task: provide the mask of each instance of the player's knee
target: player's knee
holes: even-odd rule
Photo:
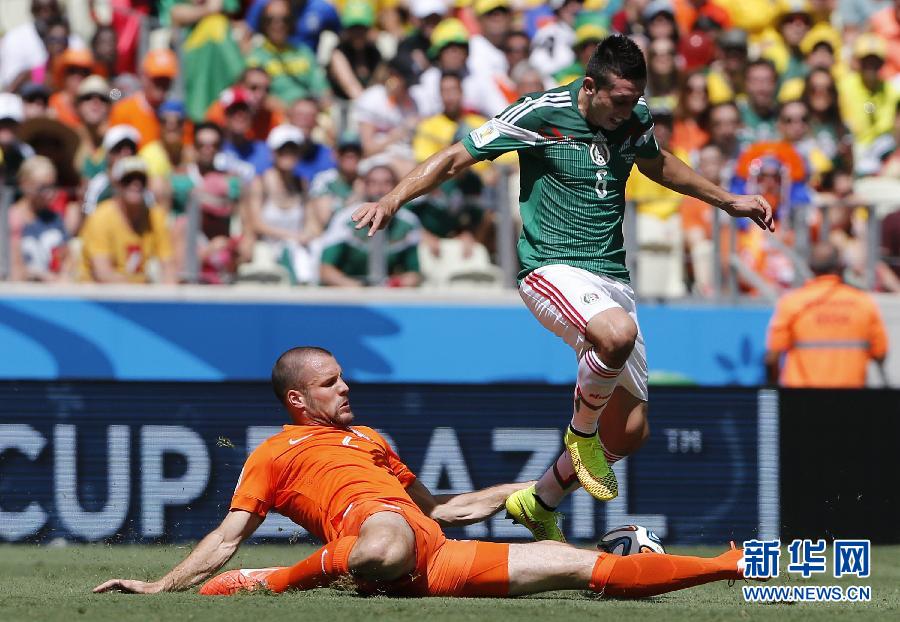
[[[624,311],[614,310],[616,311],[601,313],[596,324],[593,319],[588,325],[587,332],[587,338],[595,347],[604,363],[613,367],[621,367],[626,363],[634,347],[638,334],[638,327],[632,318]]]
[[[411,572],[415,567],[415,553],[414,546],[402,539],[396,539],[385,536],[359,540],[354,548],[349,561],[350,569],[354,574],[370,580],[390,581],[401,577]]]

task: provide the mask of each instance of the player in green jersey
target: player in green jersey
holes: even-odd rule
[[[774,230],[772,207],[759,195],[735,195],[708,181],[655,143],[652,116],[642,96],[646,83],[646,65],[640,49],[627,37],[613,34],[598,45],[582,78],[569,85],[524,97],[463,139],[423,162],[377,203],[365,203],[352,215],[359,229],[368,226],[370,235],[384,226],[403,204],[429,191],[476,162],[514,150],[519,154],[521,173],[520,205],[524,227],[517,247],[522,268],[518,291],[538,321],[563,339],[578,354],[578,372],[572,420],[564,439],[566,450],[535,486],[515,494],[506,503],[511,516],[529,528],[538,539],[563,539],[553,509],[579,484],[600,500],[614,499],[618,490],[611,464],[636,450],[647,438],[647,369],[644,342],[638,326],[634,297],[626,267],[622,226],[625,208],[624,187],[633,164],[659,184],[712,204],[734,217],[748,217],[763,229]]]

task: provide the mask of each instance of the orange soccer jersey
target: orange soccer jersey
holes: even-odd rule
[[[781,377],[781,384],[790,387],[840,387],[849,388],[865,386],[867,365],[870,358],[883,358],[887,351],[886,330],[878,308],[870,296],[840,281],[839,276],[819,276],[801,288],[788,294],[780,301],[770,322],[767,346],[769,350],[786,353],[784,368]]]
[[[266,440],[247,459],[232,499],[231,508],[245,510],[264,517],[271,508],[309,530],[313,534],[327,542],[340,535],[345,520],[355,507],[371,501],[382,501],[420,512],[404,489],[415,481],[415,476],[391,449],[384,439],[370,427],[356,426],[346,429],[316,425],[308,426],[285,425],[283,431]]]
[[[461,595],[465,596],[506,595],[508,588],[507,545],[446,539],[438,524],[423,513],[405,490],[417,479],[378,433],[367,427],[340,428],[314,425],[310,426],[285,425],[283,431],[264,441],[247,459],[231,502],[231,509],[248,511],[263,517],[273,509],[304,527],[327,543],[340,537],[358,535],[363,522],[373,514],[385,511],[400,513],[415,533],[417,561],[415,575],[390,587],[392,593],[410,595]]]

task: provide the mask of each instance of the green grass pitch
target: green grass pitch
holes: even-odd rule
[[[828,576],[807,580],[809,584],[872,585],[872,602],[862,604],[744,604],[738,584],[730,588],[722,582],[642,601],[603,600],[580,592],[561,592],[510,600],[433,598],[429,599],[362,598],[350,593],[326,590],[280,595],[250,594],[229,598],[202,597],[194,592],[146,596],[89,593],[93,585],[112,577],[155,579],[188,554],[187,546],[121,546],[79,545],[56,548],[28,545],[1,545],[0,550],[0,620],[75,621],[178,621],[199,620],[261,622],[276,620],[313,620],[317,622],[372,620],[431,622],[470,620],[481,622],[550,620],[554,622],[600,620],[619,622],[638,620],[742,621],[749,620],[807,621],[836,620],[900,620],[900,546],[875,547],[872,554],[872,575],[869,579],[836,580]],[[311,545],[246,545],[227,567],[260,567],[289,564],[315,550]],[[722,549],[672,547],[672,553],[715,555]],[[775,583],[807,583],[783,572]]]

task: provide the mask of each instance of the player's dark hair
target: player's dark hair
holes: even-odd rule
[[[615,34],[607,37],[599,43],[587,64],[585,74],[594,80],[598,87],[604,88],[611,85],[610,74],[632,81],[647,80],[647,69],[644,55],[638,46],[629,38],[620,34]]]
[[[293,389],[303,390],[299,385],[299,377],[311,355],[334,356],[328,349],[315,346],[299,346],[291,349],[283,353],[278,359],[273,367],[271,375],[272,388],[276,398],[285,406],[287,392]]]

